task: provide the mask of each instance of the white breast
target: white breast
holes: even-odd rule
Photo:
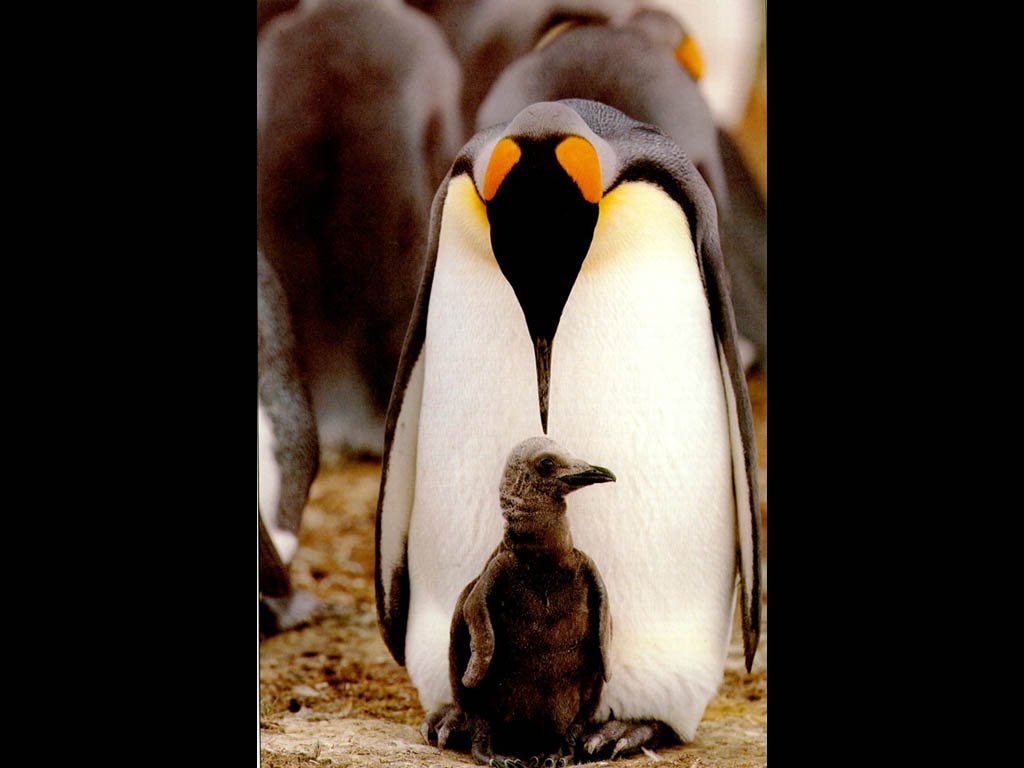
[[[678,206],[655,186],[630,182],[604,198],[593,244],[567,303],[553,345],[549,435],[579,457],[613,469],[619,482],[578,492],[568,499],[575,545],[593,558],[607,583],[613,619],[612,676],[603,696],[601,715],[658,717],[690,739],[704,708],[719,684],[731,627],[735,563],[735,542],[729,438],[722,381],[707,306],[687,224]],[[459,592],[479,571],[501,538],[502,522],[496,497],[500,473],[510,448],[526,437],[541,434],[533,350],[520,306],[491,254],[483,211],[467,177],[449,185],[428,316],[414,507],[410,526],[409,569],[412,590],[406,656],[410,674],[428,710],[449,699],[446,652],[451,614]]]
[[[278,514],[280,501],[281,469],[276,458],[276,438],[272,423],[262,403],[258,403],[258,509],[268,533],[283,564],[289,564],[298,546],[298,540],[294,533],[278,525]]]

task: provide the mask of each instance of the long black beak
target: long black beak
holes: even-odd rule
[[[537,336],[534,340],[537,375],[539,408],[543,432],[547,435],[547,429],[551,364],[551,341],[546,338]]]
[[[496,189],[487,188],[486,209],[493,253],[503,274],[515,293],[523,312],[529,334],[535,348],[540,416],[543,432],[547,434],[552,345],[562,313],[590,247],[600,211],[600,204],[585,197],[568,169],[574,168],[599,184],[600,170],[596,156],[579,168],[571,158],[565,166],[556,151],[566,139],[562,134],[542,139],[519,137],[502,140],[487,167],[496,162],[500,172]],[[505,169],[510,158],[513,165]]]
[[[598,483],[613,482],[617,479],[611,471],[605,468],[597,466],[590,466],[589,469],[573,474],[563,476],[559,478],[562,482],[574,487],[580,487]]]

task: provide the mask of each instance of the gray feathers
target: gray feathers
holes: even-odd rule
[[[384,415],[418,281],[431,197],[462,137],[457,101],[461,75],[442,35],[430,18],[397,2],[380,3],[364,0],[307,3],[270,21],[259,39],[257,63],[257,144],[258,242],[281,277],[292,311],[301,365],[309,384],[324,448],[343,452],[379,452]]]
[[[319,456],[316,432],[308,397],[296,364],[294,344],[285,296],[276,275],[262,254],[258,252],[258,399],[271,421],[275,439],[274,454],[281,473],[278,509],[263,511],[281,528],[297,534],[310,486],[318,466]]]
[[[300,624],[310,618],[320,605],[311,595],[293,591],[286,561],[277,550],[268,527],[297,538],[303,510],[319,461],[318,441],[307,393],[299,374],[285,296],[271,266],[258,250],[258,427],[260,447],[259,482],[268,486],[259,490],[259,586],[261,597],[261,632],[266,635]]]
[[[476,112],[491,86],[506,67],[533,48],[552,27],[562,20],[621,21],[629,16],[636,0],[523,0],[420,0],[413,4],[431,13],[439,22],[446,34],[467,75],[463,86],[462,113],[467,126],[472,126]]]
[[[683,36],[683,29],[669,15],[644,11],[624,25],[596,24],[570,27],[547,45],[523,56],[505,70],[489,92],[476,117],[477,128],[483,128],[508,121],[528,105],[537,102],[576,98],[604,103],[640,121],[656,125],[671,137],[702,172],[717,200],[725,196],[725,179],[718,153],[715,122],[696,84],[676,60],[674,50]]]
[[[523,55],[500,75],[475,116],[478,129],[508,121],[528,105],[537,102],[576,98],[605,103],[639,121],[654,125],[674,140],[705,179],[717,203],[726,263],[734,290],[739,331],[756,345],[762,364],[767,364],[766,300],[767,289],[766,206],[728,136],[719,130],[697,83],[678,62],[674,53],[685,31],[670,15],[655,11],[640,11],[625,24],[599,23],[570,27],[546,45]],[[720,148],[720,138],[729,143]]]

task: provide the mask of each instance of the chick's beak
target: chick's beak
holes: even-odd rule
[[[564,483],[575,488],[594,484],[617,481],[615,476],[609,469],[594,465],[587,465],[587,468],[580,471],[576,471],[566,475],[562,475],[559,479]]]

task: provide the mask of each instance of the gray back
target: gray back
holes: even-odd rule
[[[346,367],[357,372],[383,418],[421,268],[431,197],[462,140],[457,98],[462,75],[442,33],[429,17],[395,0],[314,0],[269,21],[259,41],[257,92],[257,239],[280,276],[293,314],[301,364],[309,377],[315,401],[331,387],[318,380]],[[339,404],[315,402],[318,414]]]

